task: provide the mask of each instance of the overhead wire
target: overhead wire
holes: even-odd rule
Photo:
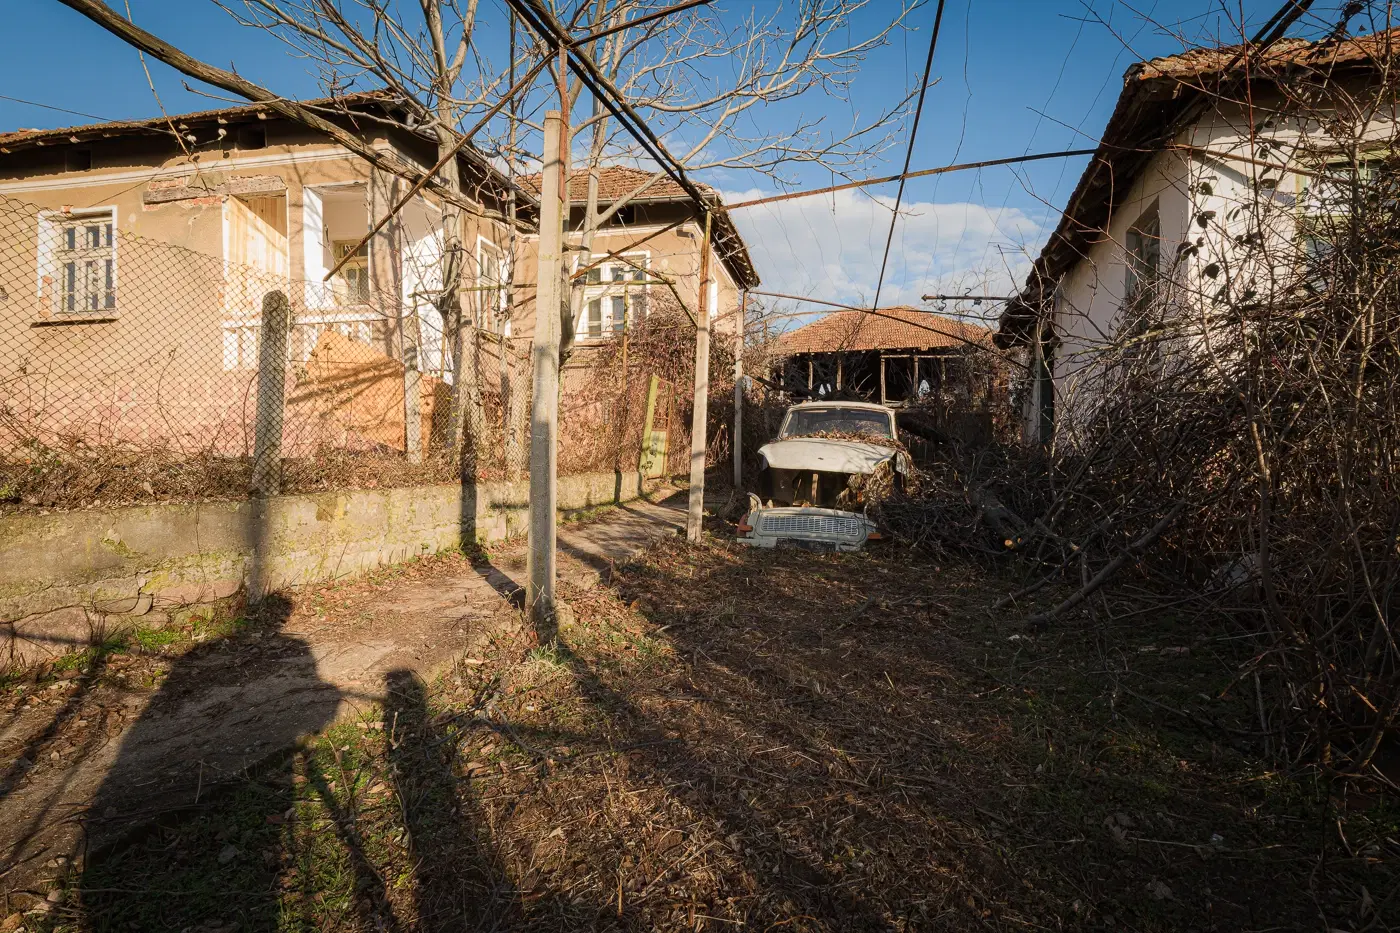
[[[973,92],[969,74],[971,41],[972,0],[968,0],[963,17],[964,32],[962,73],[966,95],[963,102],[959,134],[952,156],[954,162],[959,158],[967,135],[968,119]],[[937,211],[937,199],[942,180],[941,176],[935,178],[929,198],[934,210],[933,242],[938,244],[943,220]],[[955,262],[967,230],[970,207],[965,203],[963,209],[963,220],[958,242],[950,254]],[[922,278],[925,284],[932,278],[935,266],[940,262],[940,251],[935,248],[930,250],[929,260]],[[900,237],[903,245],[905,237]]]
[[[899,215],[899,209],[907,180],[904,176],[909,172],[919,125],[928,87],[946,0],[939,0],[922,78],[903,169],[893,210],[872,307],[878,307],[893,238]]]
[[[0,99],[48,110],[84,117],[104,122],[119,122],[106,117],[25,99],[4,94],[0,94]]]

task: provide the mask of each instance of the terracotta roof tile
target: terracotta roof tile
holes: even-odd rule
[[[0,145],[5,147],[97,133],[114,136],[145,131],[169,134],[171,124],[202,122],[216,118],[237,119],[255,116],[259,113],[276,116],[264,103],[248,104],[145,119],[103,122],[83,125],[48,129],[22,129],[0,133]],[[392,103],[393,97],[386,91],[368,91],[339,96],[301,101],[304,106],[321,109],[330,108],[351,108],[374,103]]]
[[[722,199],[713,187],[697,183],[698,187],[712,204],[715,222],[711,237],[717,251],[741,288],[756,288],[760,280],[742,237],[723,205]],[[629,194],[654,177],[656,172],[624,166],[601,166],[599,172],[599,201],[604,204]],[[656,178],[635,200],[639,202],[654,201],[673,201],[690,203],[691,199],[681,186],[667,176]],[[575,203],[586,202],[589,178],[587,169],[577,169],[570,174],[569,183],[570,200]],[[538,199],[541,175],[537,173],[517,178],[519,186]]]
[[[652,171],[624,166],[603,166],[599,173],[599,196],[601,201],[607,202],[630,193],[656,174]],[[680,185],[669,177],[664,175],[657,179],[639,196],[637,200],[687,200],[689,196]],[[587,169],[576,169],[570,173],[569,185],[571,201],[582,201],[586,199],[589,177]],[[518,180],[521,186],[538,197],[541,176],[537,173],[522,177]],[[715,190],[711,187],[697,182],[698,189],[708,193]]]
[[[1389,67],[1400,44],[1400,27],[1370,34],[1310,41],[1302,39],[1281,39],[1259,53],[1244,57],[1241,46],[1197,49],[1134,64],[1125,73],[1122,91],[1097,148],[1069,198],[1057,228],[1045,244],[1019,296],[1003,312],[997,343],[1007,347],[1028,341],[1036,318],[1061,277],[1078,262],[1111,214],[1117,195],[1131,190],[1132,182],[1171,138],[1180,120],[1191,119],[1197,106],[1217,89],[1217,84],[1245,78],[1262,82],[1310,70],[1321,76]]]
[[[0,155],[51,143],[83,142],[98,139],[150,134],[169,135],[172,123],[181,134],[189,125],[250,119],[260,116],[279,118],[264,102],[138,120],[116,121],[50,129],[22,129],[0,133]],[[300,101],[302,105],[316,110],[328,118],[340,114],[352,116],[377,109],[394,112],[400,98],[388,91],[382,89]],[[505,189],[508,181],[474,145],[462,151],[461,157]]]
[[[1379,61],[1388,60],[1400,38],[1400,28],[1358,36],[1350,36],[1319,41],[1303,39],[1281,39],[1250,59],[1250,68],[1264,70],[1303,66],[1319,66],[1328,67],[1374,60]],[[1221,47],[1192,49],[1175,55],[1148,60],[1129,68],[1126,81],[1149,81],[1161,78],[1182,79],[1222,74],[1228,66],[1242,74],[1245,66],[1241,44]]]
[[[990,347],[993,331],[989,328],[952,319],[939,314],[909,307],[882,308],[878,313],[854,310],[833,312],[780,338],[779,347],[785,354],[886,349],[925,349],[958,347],[970,344]]]

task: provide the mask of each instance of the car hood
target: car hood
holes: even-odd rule
[[[773,442],[762,447],[759,452],[770,468],[788,470],[805,470],[859,474],[872,473],[882,462],[895,458],[897,469],[903,471],[902,458],[896,458],[896,450],[877,444],[835,439],[798,437]]]

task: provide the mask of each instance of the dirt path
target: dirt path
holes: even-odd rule
[[[56,872],[56,907],[20,919],[32,933],[125,930],[215,931],[314,930],[330,933],[487,930],[579,933],[1065,931],[1160,932],[1400,929],[1400,813],[1381,799],[1334,801],[1320,782],[1279,772],[1246,733],[1248,708],[1232,692],[1240,643],[1201,632],[1191,618],[1131,616],[1121,624],[1068,625],[1029,636],[1025,614],[987,611],[1007,582],[962,561],[884,547],[846,556],[737,548],[716,522],[706,547],[664,542],[619,569],[608,585],[565,590],[571,608],[551,648],[500,635],[432,684],[401,670],[387,673],[385,702],[368,722],[343,722],[75,873]],[[348,617],[388,605],[368,584],[332,594]],[[448,565],[425,566],[423,581],[457,579]],[[301,610],[288,625],[304,632]]]
[[[143,653],[93,651],[78,659],[53,682],[5,693],[0,705],[0,891],[32,890],[87,847],[99,848],[134,826],[192,805],[213,787],[340,718],[383,703],[389,678],[407,673],[428,679],[457,659],[483,647],[515,622],[507,603],[524,579],[525,552],[519,543],[474,564],[459,556],[437,557],[363,579],[302,591],[289,600],[269,598],[252,624],[194,634],[199,644],[174,644]],[[673,498],[658,502],[637,501],[615,508],[593,521],[560,528],[560,578],[574,585],[595,580],[611,566],[684,526],[684,510]]]

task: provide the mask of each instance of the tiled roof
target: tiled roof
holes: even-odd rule
[[[636,196],[635,202],[660,201],[690,202],[691,198],[682,187],[668,176],[655,177],[656,172],[624,166],[602,166],[599,170],[599,203],[605,204],[630,194],[650,179],[654,179],[643,192]],[[717,252],[741,288],[755,288],[761,283],[745,243],[729,215],[718,192],[710,186],[696,183],[714,209],[711,215],[715,220],[711,238]],[[575,169],[569,176],[570,200],[575,203],[586,202],[590,173],[585,169]],[[520,187],[539,198],[541,174],[518,177]]]
[[[986,327],[952,319],[939,314],[910,307],[893,307],[874,312],[851,310],[831,313],[780,338],[779,347],[786,354],[846,351],[949,348],[971,345],[990,347],[993,331]]]
[[[23,129],[0,133],[0,148],[13,148],[75,137],[112,136],[150,132],[169,134],[171,122],[178,128],[183,124],[196,123],[219,119],[238,119],[255,117],[259,113],[276,116],[264,103],[249,104],[140,120],[114,121],[51,129]],[[393,100],[385,91],[370,91],[329,98],[306,100],[301,103],[310,108],[343,110]]]
[[[1252,69],[1273,70],[1298,66],[1330,66],[1388,60],[1400,36],[1400,28],[1359,36],[1346,36],[1335,40],[1313,41],[1302,39],[1281,39],[1250,59]],[[1235,73],[1244,73],[1243,45],[1194,49],[1174,55],[1149,60],[1129,68],[1125,81],[1146,81],[1162,78],[1179,80],[1221,75],[1227,67],[1233,66]]]
[[[52,129],[24,129],[0,133],[0,155],[41,145],[85,142],[98,139],[145,135],[169,135],[172,123],[181,134],[192,125],[253,119],[260,115],[280,119],[280,115],[261,102],[140,120],[115,121]],[[342,114],[353,118],[356,114],[376,110],[394,112],[398,107],[400,98],[385,89],[302,101],[302,106],[314,109],[327,118]],[[467,146],[460,156],[503,189],[507,186],[506,178],[473,146]]]
[[[1221,82],[1245,78],[1262,83],[1300,72],[1312,71],[1323,77],[1334,73],[1388,67],[1400,42],[1400,28],[1365,35],[1315,41],[1281,39],[1259,53],[1244,54],[1243,46],[1198,49],[1134,64],[1126,71],[1122,91],[1098,147],[1068,201],[1058,225],[1035,262],[1022,293],[1004,311],[996,342],[1007,347],[1027,341],[1041,308],[1061,277],[1083,257],[1114,209],[1114,197],[1130,190],[1134,180],[1171,139],[1181,124],[1195,118]]]
[[[655,176],[655,172],[631,167],[619,166],[604,166],[599,169],[599,200],[605,203],[628,194]],[[663,175],[654,181],[638,196],[636,200],[684,200],[690,197],[681,186],[668,176]],[[570,173],[569,192],[571,201],[586,201],[590,173],[585,169],[576,169]],[[519,178],[520,185],[538,197],[541,176],[537,173]],[[695,184],[703,193],[713,193],[715,189],[701,183]]]

